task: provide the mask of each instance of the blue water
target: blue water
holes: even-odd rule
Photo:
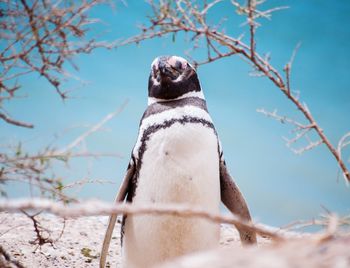
[[[266,79],[249,76],[250,66],[236,56],[200,67],[198,73],[207,101],[209,110],[219,134],[228,166],[249,203],[253,217],[257,220],[268,224],[283,225],[298,219],[310,219],[324,213],[323,206],[340,214],[350,214],[350,191],[339,174],[337,163],[324,145],[302,155],[296,155],[286,147],[282,137],[294,137],[289,126],[283,125],[256,112],[256,108],[277,109],[280,113],[302,120],[296,108]],[[73,160],[68,167],[61,163],[57,164],[52,176],[63,177],[68,182],[85,178],[112,180],[115,184],[94,184],[76,188],[71,192],[82,198],[99,198],[112,201],[129,160],[129,156],[137,136],[138,124],[147,102],[147,81],[151,62],[155,56],[174,54],[184,56],[184,52],[192,45],[184,41],[185,36],[180,34],[175,38],[157,39],[113,50],[97,50],[93,54],[80,56],[74,60],[79,67],[78,76],[89,83],[85,85],[79,82],[70,81],[67,86],[79,88],[72,92],[74,98],[63,102],[49,85],[37,75],[28,76],[21,81],[26,85],[22,93],[29,97],[10,102],[5,108],[16,118],[34,123],[35,130],[22,129],[0,122],[0,138],[2,142],[15,144],[17,140],[23,140],[24,149],[34,152],[51,142],[55,134],[65,134],[55,143],[58,148],[66,145],[86,130],[86,125],[92,125],[117,108],[128,98],[129,102],[124,111],[105,126],[103,130],[90,136],[86,141],[87,148],[93,152],[109,152],[121,154],[124,158],[102,158],[91,160]],[[257,32],[257,50],[261,53],[270,52],[273,63],[281,72],[298,41],[302,44],[297,54],[292,71],[292,87],[301,92],[301,96],[333,144],[336,145],[341,136],[350,130],[350,27],[350,2],[309,0],[280,1],[274,0],[267,3],[266,7],[278,5],[290,5],[289,9],[275,13],[271,21],[264,20]],[[92,28],[93,32],[100,34],[107,40],[127,37],[138,32],[136,25],[146,21],[145,16],[151,12],[149,6],[141,1],[129,1],[127,6],[118,3],[114,12],[107,6],[100,7],[92,12],[94,16],[102,19],[105,24]],[[247,30],[239,25],[243,19],[236,15],[228,2],[223,2],[213,9],[210,19],[214,22],[225,16],[229,17],[225,27],[228,33],[238,34]],[[18,197],[27,193],[27,186],[10,184],[7,189],[10,197]],[[350,168],[348,149],[344,156]],[[204,56],[200,50],[196,55]]]

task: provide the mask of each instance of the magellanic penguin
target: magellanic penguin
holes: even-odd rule
[[[135,204],[167,203],[186,204],[203,207],[211,212],[219,213],[220,199],[229,210],[247,221],[251,220],[250,214],[245,201],[239,189],[232,179],[227,170],[217,133],[207,109],[206,102],[195,69],[183,58],[176,56],[163,56],[155,59],[152,63],[148,86],[148,106],[141,119],[138,138],[132,153],[130,162],[125,176],[116,198],[116,202],[126,201]],[[219,225],[204,219],[169,216],[141,215],[133,216],[123,217],[122,228],[123,267],[128,268],[151,267],[156,264],[181,255],[197,251],[210,249],[219,245]],[[116,219],[116,215],[111,215],[101,254],[100,267],[104,268],[109,245]],[[256,243],[256,233],[238,227],[242,243]]]

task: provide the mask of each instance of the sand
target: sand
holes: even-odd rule
[[[16,214],[0,213],[0,245],[14,258],[26,267],[98,267],[98,260],[100,248],[107,222],[108,217],[85,217],[74,219],[67,219],[64,224],[62,219],[51,215],[46,215],[38,217],[42,225],[51,231],[50,236],[54,241],[53,246],[47,244],[40,247],[32,244],[35,237],[33,223],[29,218],[22,214]],[[119,244],[119,233],[116,229],[111,243],[110,254],[108,258],[110,267],[116,267],[120,260],[119,250],[117,250],[117,244]],[[64,231],[61,237],[60,236],[64,225]]]
[[[2,212],[0,216],[0,247],[10,255],[12,260],[17,261],[24,267],[98,267],[100,249],[107,223],[108,217],[101,216],[97,217],[85,217],[64,220],[49,214],[38,216],[41,226],[50,230],[43,235],[52,239],[53,245],[47,244],[39,247],[32,242],[36,239],[33,223],[26,215],[17,213],[11,214]],[[243,248],[240,244],[238,233],[232,226],[221,225],[221,234],[220,249],[195,255],[184,257],[160,267],[164,268],[229,267],[289,268],[296,267],[327,267],[346,268],[350,267],[350,234],[337,233],[322,240],[319,236],[299,235],[291,238],[284,242],[274,243],[265,238],[259,238],[257,247],[249,247]],[[120,267],[120,224],[117,224],[109,251],[107,267]],[[0,267],[17,267],[10,263],[0,254]],[[65,231],[62,233],[63,226]]]
[[[0,244],[6,252],[10,254],[12,258],[19,261],[24,267],[98,267],[98,260],[100,249],[107,224],[108,218],[103,216],[97,217],[84,217],[64,220],[49,214],[37,217],[42,226],[50,231],[45,237],[49,235],[52,240],[54,240],[53,245],[47,244],[40,247],[32,243],[36,237],[32,220],[23,214],[19,213],[0,213]],[[113,235],[108,257],[108,261],[107,265],[111,267],[120,267],[120,224],[117,224]],[[236,230],[228,226],[222,226],[221,245],[228,246],[234,243],[239,244],[238,234]],[[63,226],[65,230],[61,236]]]

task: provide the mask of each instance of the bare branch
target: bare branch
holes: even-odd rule
[[[37,245],[37,248],[36,249],[40,247],[45,244],[51,244],[49,245],[53,246],[53,240],[50,236],[50,231],[42,226],[38,220],[35,217],[39,215],[41,212],[31,215],[25,211],[23,210],[22,209],[22,213],[26,215],[28,218],[32,220],[35,234],[36,234],[36,238],[32,241],[30,241],[31,244],[36,245]]]
[[[289,94],[291,94],[290,79],[291,72],[292,68],[292,65],[294,61],[296,54],[299,49],[301,45],[301,42],[299,42],[296,46],[294,50],[293,51],[292,55],[289,62],[286,64],[283,70],[285,71],[286,75],[286,82],[288,93]]]
[[[200,13],[200,15],[203,16],[207,14],[209,10],[213,7],[218,3],[222,1],[223,0],[216,0],[212,2],[208,4],[207,3],[205,7]]]
[[[82,179],[69,184],[67,184],[64,186],[62,187],[65,189],[69,188],[73,188],[79,185],[80,186],[88,184],[108,184],[117,184],[114,182],[109,180],[97,179],[92,179],[94,180],[88,179]]]
[[[256,8],[256,0],[248,0],[247,6],[248,12],[248,21],[250,32],[250,46],[251,60],[254,61],[255,61],[255,51],[256,47],[255,36],[256,24],[254,20],[254,15]]]
[[[273,112],[269,112],[267,111],[263,108],[260,108],[256,110],[257,112],[261,113],[266,116],[275,119],[281,123],[284,124],[284,123],[288,123],[297,127],[297,129],[309,129],[314,128],[314,125],[304,125],[300,123],[295,120],[285,116],[281,116],[277,114],[277,110],[276,108]]]
[[[261,113],[266,116],[274,119],[278,121],[283,124],[287,123],[291,125],[295,126],[295,129],[292,131],[295,132],[295,137],[290,139],[286,138],[283,139],[286,141],[287,148],[288,147],[296,154],[303,154],[303,153],[312,149],[323,143],[323,141],[321,140],[314,142],[309,139],[307,135],[311,130],[315,128],[315,124],[305,125],[297,121],[286,116],[281,116],[277,114],[276,108],[273,112],[269,112],[262,108],[261,109],[257,109],[257,112]],[[291,145],[299,141],[302,138],[306,138],[308,145],[298,149],[291,147]]]
[[[65,190],[74,186],[86,183],[98,182],[100,183],[107,182],[107,180],[98,180],[91,178],[76,182],[69,185],[64,185],[64,180],[59,176],[54,176],[54,161],[68,164],[74,158],[122,157],[118,154],[114,153],[95,153],[89,152],[87,148],[83,148],[77,152],[76,147],[83,142],[89,136],[99,130],[109,121],[117,115],[122,112],[127,104],[127,100],[114,112],[109,114],[96,124],[90,128],[68,145],[61,149],[55,149],[52,143],[43,150],[33,154],[25,151],[21,143],[11,148],[5,153],[0,152],[0,194],[6,196],[6,188],[2,189],[1,188],[5,183],[14,181],[28,184],[31,188],[40,190],[40,194],[46,197],[48,193],[52,197],[64,202],[74,202],[77,200],[64,192]]]
[[[98,48],[103,47],[108,49],[115,46],[114,42],[95,41],[95,38],[88,35],[89,25],[98,23],[100,21],[90,18],[91,9],[99,4],[108,2],[108,0],[86,0],[78,2],[70,1],[59,1],[54,3],[49,1],[32,1],[22,0],[15,2],[8,0],[3,0],[1,5],[0,28],[0,71],[0,106],[3,110],[3,100],[7,100],[15,98],[18,90],[22,87],[21,78],[30,73],[37,73],[42,77],[49,82],[63,100],[68,97],[68,91],[63,89],[64,85],[64,81],[67,77],[71,77],[65,69],[67,63],[72,65],[73,69],[77,69],[72,60],[76,55],[89,53]],[[5,113],[0,112],[0,118],[10,124],[22,127],[32,128],[34,125],[13,119]]]
[[[339,140],[337,148],[337,151],[340,157],[341,157],[342,151],[344,148],[350,145],[350,132],[347,133]]]
[[[305,152],[310,150],[322,144],[324,142],[321,140],[319,140],[315,142],[308,142],[310,143],[306,146],[299,149],[295,149],[291,148],[292,150],[295,154],[299,154],[299,155],[304,153]]]
[[[31,128],[32,128],[35,126],[32,124],[16,120],[11,118],[5,114],[0,112],[0,118],[2,119],[6,122],[10,124],[22,127]]]
[[[109,114],[94,126],[80,136],[67,146],[64,148],[58,151],[58,154],[66,153],[78,145],[89,136],[93,133],[99,130],[103,125],[122,112],[126,106],[128,102],[128,100],[127,100],[114,112]]]

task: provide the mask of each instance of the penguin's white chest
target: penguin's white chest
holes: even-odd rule
[[[200,123],[175,123],[169,127],[157,130],[149,136],[143,156],[135,195],[133,199],[133,204],[162,203],[182,203],[204,208],[213,212],[219,212],[220,196],[219,162],[218,143],[214,130]],[[186,218],[171,216],[128,216],[125,223],[124,250],[124,266],[128,268],[133,267],[150,267],[155,264],[174,257],[195,251],[209,249],[218,245],[219,235],[219,225],[203,219],[193,218]]]

